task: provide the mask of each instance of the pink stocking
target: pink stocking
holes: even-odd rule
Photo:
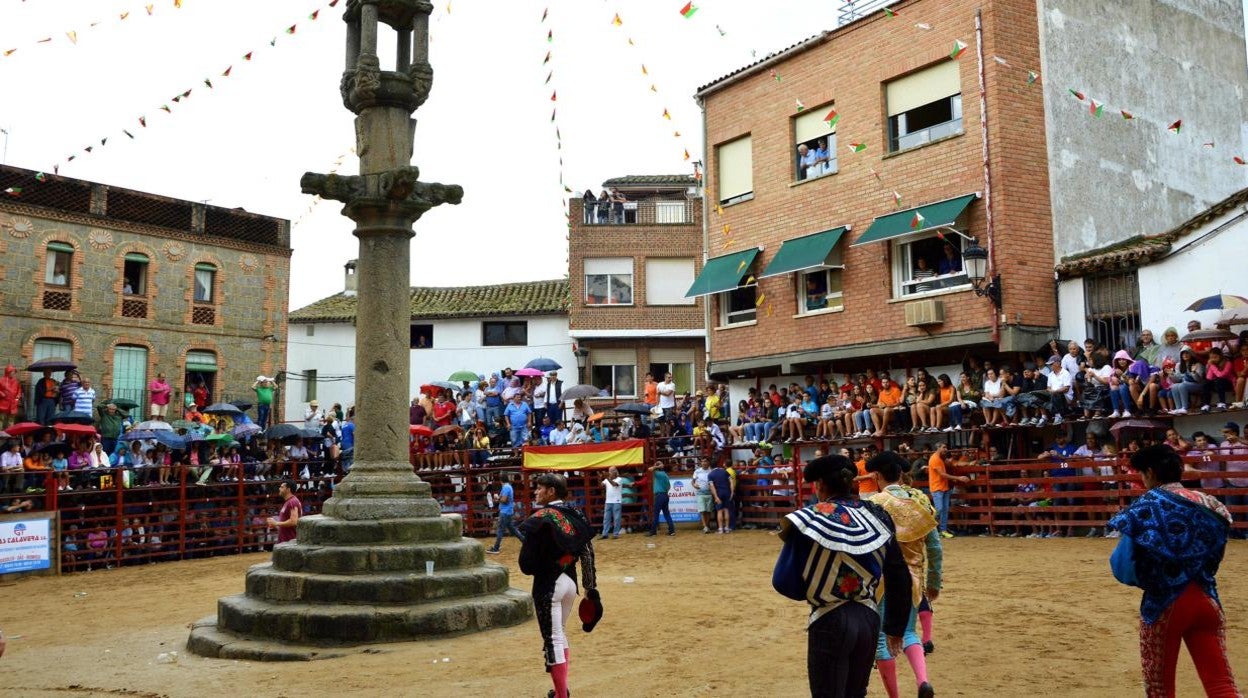
[[[932,611],[919,611],[918,616],[921,626],[922,638],[922,642],[926,643],[932,641]]]
[[[565,649],[564,654],[565,661],[551,666],[551,675],[554,686],[556,698],[567,698],[568,692],[569,651]]]
[[[879,660],[877,659],[876,663],[879,674],[888,694],[889,698],[899,698],[899,692],[896,671],[896,659]]]
[[[905,648],[904,651],[914,672],[916,680],[916,684],[920,685],[928,681],[926,664],[923,647],[919,644],[914,644]]]

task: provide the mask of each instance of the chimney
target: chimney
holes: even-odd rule
[[[344,295],[349,296],[355,296],[357,293],[357,283],[358,279],[357,274],[357,264],[358,260],[354,259],[347,262],[344,266],[345,271],[344,288]]]

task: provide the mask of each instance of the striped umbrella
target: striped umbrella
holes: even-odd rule
[[[1220,294],[1201,298],[1194,302],[1185,309],[1188,311],[1195,311],[1218,310],[1248,306],[1248,299],[1241,296],[1225,294]]]

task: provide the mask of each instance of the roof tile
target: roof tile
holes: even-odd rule
[[[569,305],[569,282],[565,279],[481,286],[453,287],[412,287],[410,293],[411,319],[424,319],[556,314],[566,312]],[[288,321],[294,323],[353,321],[356,317],[358,297],[341,293],[320,300],[290,313]]]

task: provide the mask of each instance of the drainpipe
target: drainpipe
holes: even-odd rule
[[[977,10],[975,18],[980,106],[984,193],[986,216],[988,262],[987,267],[987,278],[991,279],[996,273],[994,237],[995,227],[993,211],[993,200],[991,178],[988,122],[986,95],[986,85],[983,38],[982,12]],[[992,322],[991,339],[994,344],[1000,344],[1000,318],[1003,310],[998,310],[995,305],[990,303],[992,311]]]
[[[709,158],[705,155],[708,151],[707,140],[707,129],[704,102],[701,96],[695,96],[695,102],[703,113],[702,122],[703,150],[703,178],[699,185],[701,192],[703,223],[703,260],[704,268],[708,257],[709,243],[709,205],[705,183],[709,170]],[[703,296],[702,300],[704,320],[704,381],[709,380],[711,324],[710,307],[710,296]]]

